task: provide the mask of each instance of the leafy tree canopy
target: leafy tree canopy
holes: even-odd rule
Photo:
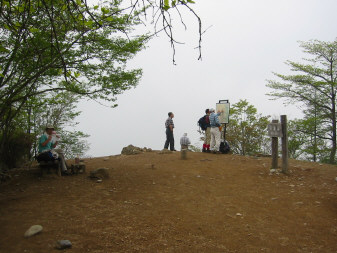
[[[334,164],[336,157],[336,137],[337,133],[336,108],[337,78],[337,40],[330,42],[326,42],[315,40],[314,41],[304,42],[300,44],[304,51],[310,58],[304,59],[303,63],[287,61],[287,63],[294,74],[286,75],[274,73],[278,80],[268,80],[267,86],[273,90],[268,94],[274,98],[283,98],[290,102],[298,103],[304,106],[304,113],[309,111],[313,113],[310,115],[316,119],[316,128],[325,129],[325,133],[321,131],[316,133],[317,137],[323,140],[329,140],[331,144],[329,162]]]

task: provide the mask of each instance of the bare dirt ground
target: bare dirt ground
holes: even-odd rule
[[[337,172],[336,166],[290,160],[290,175],[269,175],[271,158],[246,157],[233,155],[218,155],[198,153],[189,153],[188,160],[180,160],[180,153],[162,154],[152,152],[130,156],[112,156],[108,159],[98,158],[86,160],[87,174],[62,177],[51,175],[41,178],[31,171],[23,170],[13,171],[13,180],[0,185],[0,252],[8,253],[21,252],[58,252],[54,247],[56,240],[69,239],[74,247],[64,251],[77,253],[90,252],[100,253],[121,252],[337,252],[337,183],[335,179]],[[100,167],[110,168],[110,178],[100,183],[88,178],[89,171]],[[31,226],[39,223],[44,228],[42,233],[25,239],[22,234]]]

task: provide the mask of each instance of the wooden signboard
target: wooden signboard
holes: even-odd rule
[[[282,127],[281,123],[272,123],[268,124],[268,129],[267,127],[268,133],[268,135],[271,137],[283,137]]]
[[[217,103],[216,106],[216,114],[219,111],[223,111],[219,117],[220,124],[228,124],[229,122],[230,105],[227,99],[222,101],[218,101],[221,103]]]

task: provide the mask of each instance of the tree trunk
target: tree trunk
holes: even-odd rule
[[[336,124],[336,95],[335,90],[333,85],[331,85],[331,101],[332,109],[331,113],[332,113],[331,117],[332,121],[332,147],[331,149],[329,162],[332,164],[336,163],[335,162],[336,150],[336,133],[337,129]]]
[[[335,100],[333,104],[332,117],[332,145],[331,149],[329,162],[332,164],[336,163],[335,162],[336,150],[337,145],[336,144],[336,133],[337,129],[336,124],[336,113]]]

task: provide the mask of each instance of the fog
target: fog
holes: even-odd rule
[[[197,122],[207,108],[213,107],[221,99],[228,99],[232,105],[242,99],[246,99],[257,108],[259,113],[276,118],[285,113],[290,119],[302,116],[300,109],[294,105],[283,104],[282,100],[272,100],[265,94],[270,91],[266,86],[266,80],[275,78],[271,72],[290,73],[285,60],[299,61],[306,56],[301,50],[298,41],[307,41],[313,39],[331,41],[336,38],[337,24],[337,1],[327,0],[284,0],[280,1],[260,0],[256,1],[242,0],[229,1],[219,0],[197,0],[194,8],[202,20],[203,28],[207,29],[202,38],[202,61],[198,60],[198,27],[197,20],[188,12],[183,12],[184,20],[188,28],[186,32],[179,21],[175,19],[176,38],[185,43],[176,47],[176,65],[172,64],[172,50],[167,37],[163,34],[155,37],[147,44],[147,48],[136,56],[129,64],[129,68],[143,68],[143,76],[138,86],[117,97],[119,106],[113,109],[92,101],[82,100],[78,107],[83,113],[77,118],[79,122],[78,129],[89,134],[90,149],[88,155],[93,156],[118,155],[124,146],[131,144],[142,147],[149,147],[153,149],[162,149],[165,141],[165,132],[164,123],[170,110],[174,113],[176,147],[179,148],[179,139],[185,131],[189,136],[193,144],[198,144],[199,136]]]

